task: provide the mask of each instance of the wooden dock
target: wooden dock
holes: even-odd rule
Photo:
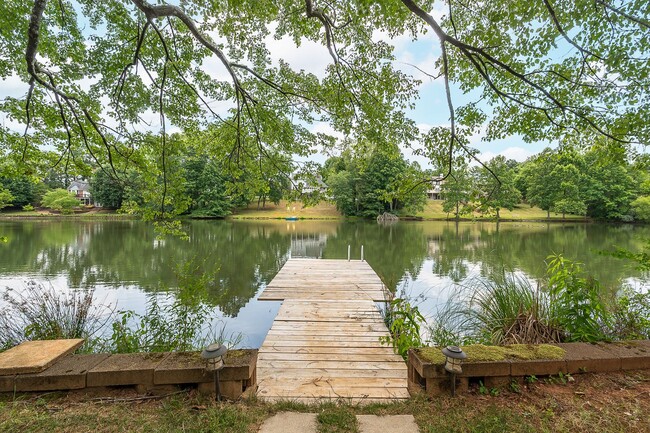
[[[389,334],[375,302],[385,302],[384,284],[365,261],[310,259],[290,259],[259,296],[259,300],[284,300],[277,316],[259,352],[257,365],[258,397],[268,401],[283,400],[310,402],[326,399],[343,399],[354,403],[396,400],[408,398],[406,365],[400,356],[394,354],[391,347],[381,345],[379,338]]]

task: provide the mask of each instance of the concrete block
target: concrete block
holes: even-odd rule
[[[0,376],[0,392],[12,392],[14,391],[15,379],[15,375],[6,375],[4,376]]]
[[[485,377],[483,383],[485,387],[490,388],[503,388],[509,386],[513,378],[510,376],[488,376],[490,377]]]
[[[221,380],[247,380],[251,378],[256,370],[256,366],[258,351],[257,349],[242,349],[229,351],[225,359],[225,365],[223,369],[220,373]]]
[[[427,396],[451,395],[451,377],[450,375],[446,377],[426,378],[426,392]],[[462,377],[456,376],[456,393],[459,394],[468,392],[469,380],[467,377]]]
[[[135,353],[131,354],[116,354],[112,355],[87,372],[87,387],[106,386],[135,385],[141,384],[146,385],[154,385],[154,372],[158,365],[170,354],[166,353]]]
[[[179,352],[169,354],[156,368],[154,372],[154,384],[184,384],[208,382],[213,382],[213,372],[206,370],[206,361],[202,359],[199,352]]]
[[[15,389],[20,392],[33,391],[46,391],[63,390],[82,389],[86,387],[86,381],[87,371],[96,366],[110,356],[109,354],[87,354],[85,355],[71,355],[61,358],[53,365],[44,371],[39,373],[22,375],[16,376],[15,383]]]
[[[620,356],[611,353],[599,347],[595,344],[585,343],[560,343],[556,346],[563,348],[566,352],[565,357],[568,373],[572,374],[585,372],[594,373],[620,371],[622,364]]]
[[[511,374],[511,361],[496,361],[494,362],[470,362],[462,364],[462,372],[459,376],[466,377],[475,377],[498,376],[507,376]]]
[[[637,340],[635,341],[615,342],[607,343],[605,342],[597,344],[598,348],[602,349],[614,356],[621,357],[621,370],[629,370],[650,369],[650,340]]]
[[[534,375],[538,376],[551,375],[556,375],[560,372],[567,373],[567,366],[566,362],[563,358],[562,360],[519,360],[511,363],[511,376],[527,376]]]
[[[392,415],[388,416],[366,415],[357,415],[360,433],[383,433],[387,432],[396,433],[416,433],[420,430],[415,422],[413,415]]]
[[[8,375],[37,373],[44,370],[53,364],[62,357],[73,352],[84,343],[84,339],[63,339],[59,340],[40,340],[24,342],[4,352],[0,353],[0,375]]]

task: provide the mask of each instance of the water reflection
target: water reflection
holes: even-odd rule
[[[141,299],[121,303],[121,308],[134,308],[129,303],[140,306],[146,294],[162,290],[174,290],[178,286],[175,270],[178,264],[193,261],[199,264],[199,272],[213,273],[216,277],[209,286],[208,302],[216,307],[233,328],[255,336],[249,344],[259,344],[278,307],[256,301],[256,296],[275,275],[289,256],[345,259],[350,245],[352,258],[358,259],[363,244],[366,259],[391,290],[407,289],[427,299],[426,305],[433,305],[445,299],[445,291],[454,284],[463,284],[472,276],[487,278],[504,269],[520,271],[532,279],[543,278],[545,270],[544,260],[550,253],[561,253],[571,259],[583,262],[587,271],[600,280],[605,288],[617,287],[622,280],[640,277],[639,273],[623,262],[597,253],[615,246],[640,250],[643,238],[650,238],[650,227],[591,224],[491,223],[405,222],[389,225],[366,222],[303,221],[188,221],[183,224],[190,237],[189,242],[174,238],[157,241],[150,225],[137,221],[35,221],[0,221],[0,233],[9,237],[10,243],[0,245],[0,284],[16,285],[25,278],[50,279],[73,288],[95,286],[106,292],[130,289],[140,294]]]

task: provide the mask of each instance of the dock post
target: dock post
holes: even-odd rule
[[[348,244],[347,257],[348,261],[350,261],[350,250],[351,246],[349,245]]]
[[[364,259],[364,247],[365,246],[361,245],[361,260],[363,263]]]

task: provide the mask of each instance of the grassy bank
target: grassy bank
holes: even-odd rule
[[[132,215],[123,213],[119,213],[114,210],[110,210],[98,208],[94,208],[86,211],[78,211],[71,214],[64,214],[46,209],[32,210],[28,211],[22,210],[3,210],[0,214],[0,219],[36,219],[41,218],[74,219],[132,219],[137,218]]]
[[[251,203],[248,207],[236,210],[230,218],[235,219],[282,219],[292,216],[305,219],[345,219],[337,210],[334,204],[327,202],[322,202],[315,206],[305,207],[299,202],[290,203],[282,200],[277,206],[268,202],[264,208],[258,208],[256,203]],[[547,220],[547,213],[539,208],[530,206],[526,204],[520,204],[511,211],[501,210],[500,214],[502,220],[524,221],[531,220]],[[453,214],[445,213],[442,208],[443,200],[427,200],[424,210],[415,214],[411,217],[426,220],[443,220],[454,219]],[[551,212],[550,220],[573,220],[580,221],[586,218],[574,215],[566,215],[564,219],[561,214]],[[494,216],[485,216],[477,213],[463,216],[462,220],[493,220]]]
[[[302,219],[341,220],[346,219],[336,209],[335,205],[329,202],[321,202],[314,206],[305,207],[301,202],[290,202],[283,200],[277,205],[268,202],[264,207],[259,207],[255,201],[244,208],[235,209],[229,219],[284,219],[288,217],[295,217]],[[69,218],[112,219],[135,218],[133,215],[118,213],[112,210],[97,209],[71,214],[63,214],[43,209],[30,211],[18,210],[7,210],[0,212],[0,219],[29,218]],[[520,204],[511,211],[501,209],[500,216],[503,221],[548,221],[546,211],[524,204]],[[427,200],[424,210],[409,217],[424,220],[454,220],[454,215],[443,212],[441,200]],[[567,215],[563,218],[561,214],[552,213],[550,215],[550,220],[559,221],[567,220],[584,221],[585,217],[573,215]],[[487,216],[476,213],[472,215],[464,215],[460,220],[493,220],[495,216]]]
[[[546,211],[536,207],[532,207],[527,204],[522,203],[517,206],[511,211],[504,209],[500,210],[500,218],[503,220],[525,221],[530,220],[548,220]],[[424,210],[413,216],[427,220],[439,220],[454,219],[453,213],[449,214],[443,211],[443,200],[427,200]],[[578,221],[585,220],[585,217],[567,214],[563,219],[563,215],[552,212],[550,214],[550,220],[576,220]],[[487,216],[476,213],[472,215],[463,215],[461,220],[489,220],[494,219],[494,216]]]
[[[476,387],[471,394],[455,398],[443,397],[430,401],[417,397],[406,402],[386,405],[355,406],[327,404],[310,407],[293,403],[265,404],[260,402],[228,403],[218,405],[210,399],[196,395],[193,391],[155,399],[144,399],[131,391],[121,390],[107,394],[105,389],[101,395],[73,392],[67,395],[51,393],[43,395],[3,396],[0,405],[0,430],[4,432],[178,432],[215,432],[234,433],[255,432],[265,419],[280,411],[318,412],[319,432],[355,432],[354,414],[413,414],[421,432],[433,433],[442,432],[623,432],[630,433],[650,431],[650,371],[627,374],[585,375],[577,376],[574,382],[540,381],[523,385],[516,393],[513,388],[491,391],[485,396]]]
[[[301,202],[289,202],[283,200],[277,205],[267,202],[265,206],[258,208],[256,201],[245,208],[236,209],[229,218],[236,219],[284,219],[288,217],[297,217],[303,219],[343,219],[344,217],[338,212],[333,204],[326,202],[321,202],[314,206],[305,207]]]

